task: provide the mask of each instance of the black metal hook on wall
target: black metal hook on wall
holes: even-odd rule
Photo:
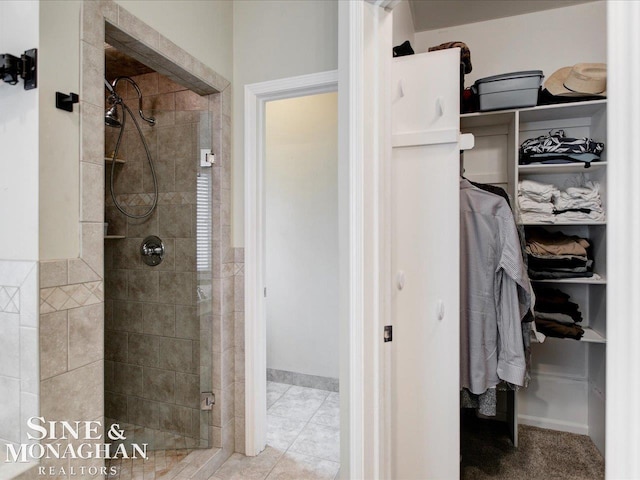
[[[56,92],[56,107],[69,112],[73,112],[73,104],[77,103],[79,102],[79,98],[78,94],[72,93],[68,94],[68,95],[60,92]]]
[[[24,82],[24,89],[29,90],[37,87],[37,49],[31,49],[25,51],[19,58],[10,54],[0,54],[0,79],[11,85],[16,85],[21,77]]]

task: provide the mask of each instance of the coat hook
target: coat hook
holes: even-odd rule
[[[68,95],[60,92],[56,92],[56,107],[69,112],[73,112],[73,104],[77,103],[79,102],[79,98],[78,94],[72,93],[68,94]]]

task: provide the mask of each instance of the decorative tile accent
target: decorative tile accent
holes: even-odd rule
[[[158,198],[158,205],[196,205],[197,201],[195,192],[160,192]],[[153,202],[154,195],[149,193],[135,193],[131,194],[125,194],[117,195],[116,198],[119,204],[123,206],[150,206]],[[108,195],[105,200],[107,205],[112,206],[114,201]]]
[[[41,289],[40,294],[40,303],[41,313],[43,314],[100,303],[104,300],[104,285],[102,281],[95,281],[86,283]]]
[[[13,313],[20,313],[20,291],[19,287],[5,286],[0,286],[0,312]]]
[[[235,263],[234,266],[234,275],[244,275],[244,263]]]

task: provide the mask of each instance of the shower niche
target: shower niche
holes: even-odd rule
[[[213,316],[212,293],[212,168],[200,167],[200,150],[213,148],[211,99],[200,96],[108,46],[106,53],[105,123],[105,415],[107,424],[118,423],[125,431],[127,442],[148,443],[151,450],[211,447],[211,411],[201,411],[200,393],[212,391],[212,356],[209,338]],[[144,257],[158,252],[162,244],[162,261],[148,262]],[[153,244],[142,244],[151,237],[157,238]]]

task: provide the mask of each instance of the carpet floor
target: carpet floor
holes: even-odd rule
[[[552,480],[559,479],[582,480],[597,480],[604,479],[604,459],[588,436],[550,430],[521,425],[519,429],[519,447],[514,449],[504,423],[464,416],[462,424],[461,449],[462,458],[461,471],[461,480],[481,480],[485,479],[506,480]]]

